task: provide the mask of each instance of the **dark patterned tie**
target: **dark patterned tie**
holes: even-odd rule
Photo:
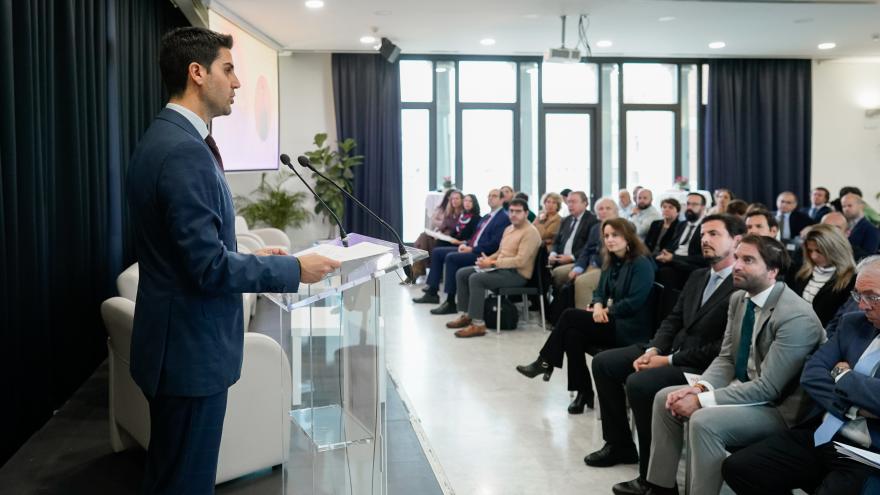
[[[748,299],[741,325],[741,333],[738,351],[735,363],[735,377],[744,383],[750,381],[748,374],[748,358],[749,358],[755,321],[755,310],[756,304],[750,299]]]
[[[209,134],[205,139],[206,144],[208,145],[212,153],[216,160],[218,165],[221,170],[225,170],[223,165],[223,161],[216,143],[213,137]]]

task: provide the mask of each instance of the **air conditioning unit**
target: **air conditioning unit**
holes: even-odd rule
[[[571,49],[567,48],[549,48],[544,55],[544,62],[551,63],[578,63],[581,59],[581,54],[580,50],[575,48]]]

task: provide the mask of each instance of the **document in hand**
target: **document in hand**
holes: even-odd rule
[[[835,448],[837,452],[843,456],[871,467],[875,469],[880,469],[880,454],[875,453],[870,451],[858,448],[835,441]]]
[[[426,229],[424,232],[429,236],[442,241],[451,242],[457,239],[438,231]]]
[[[342,263],[341,274],[346,278],[366,274],[376,270],[375,263],[369,263],[370,259],[385,255],[391,256],[392,247],[368,242],[361,242],[346,248],[335,244],[320,244],[294,254],[296,256],[315,253]]]

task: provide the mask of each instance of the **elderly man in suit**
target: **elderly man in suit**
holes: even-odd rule
[[[708,266],[708,262],[702,257],[701,239],[699,234],[701,221],[706,209],[706,198],[701,194],[694,192],[687,194],[685,209],[685,221],[678,224],[675,239],[671,244],[670,249],[663,249],[655,256],[658,266],[656,280],[668,288],[681,289],[691,273],[696,269]]]
[[[643,485],[647,473],[651,434],[652,407],[656,393],[664,387],[687,384],[684,373],[702,373],[718,354],[727,322],[728,302],[733,289],[732,274],[734,259],[734,250],[745,230],[744,221],[732,215],[711,215],[705,218],[701,226],[701,238],[703,254],[713,265],[693,272],[670,314],[664,319],[652,341],[645,345],[637,345],[604,351],[593,358],[592,367],[602,414],[602,430],[606,446],[584,458],[587,465],[598,467],[608,467],[619,463],[640,461],[639,478],[632,483]],[[638,457],[627,420],[626,409],[627,398],[633,411],[638,433],[639,449],[644,455]]]
[[[776,219],[779,226],[780,239],[785,243],[789,241],[799,239],[801,231],[808,226],[816,222],[808,215],[802,212],[797,209],[798,200],[796,195],[789,191],[784,191],[777,196],[777,210],[775,213]]]
[[[836,495],[874,493],[865,489],[866,481],[877,471],[865,465],[838,455],[831,440],[880,453],[880,336],[880,256],[872,256],[860,262],[853,298],[858,301],[858,311],[842,316],[838,331],[807,362],[801,377],[801,385],[817,404],[811,418],[796,428],[783,432],[737,452],[723,463],[723,475],[729,486],[741,494],[788,493],[796,487],[818,495]],[[781,476],[766,476],[766,472],[778,472]]]
[[[207,127],[212,118],[230,114],[235,89],[241,87],[233,69],[231,36],[193,27],[171,31],[162,39],[159,60],[163,81],[172,97],[150,126],[133,154],[126,186],[131,209],[140,274],[131,345],[131,375],[149,401],[151,433],[142,493],[213,494],[228,388],[240,378],[243,349],[241,292],[296,292],[301,282],[314,283],[340,264],[315,254],[296,258],[275,250],[261,250],[257,256],[237,253],[234,228],[235,218],[232,199],[224,177],[220,152]]]
[[[694,495],[718,494],[722,483],[721,468],[729,447],[744,447],[801,421],[806,415],[809,403],[798,383],[798,377],[807,358],[824,338],[824,331],[811,306],[775,277],[787,268],[788,261],[785,247],[776,239],[750,234],[743,237],[735,252],[733,283],[738,290],[730,299],[727,326],[720,352],[695,386],[671,387],[659,391],[655,397],[652,424],[652,440],[647,480],[644,485],[621,484],[614,487],[615,493],[663,494],[676,493],[676,475],[685,433],[688,439],[688,456],[686,465],[687,493]]]
[[[551,270],[554,287],[558,290],[569,280],[569,274],[574,267],[575,261],[586,245],[590,227],[597,222],[596,217],[588,211],[589,199],[584,191],[572,191],[566,200],[570,214],[562,222],[554,242],[553,247],[548,259],[549,264],[555,267]]]

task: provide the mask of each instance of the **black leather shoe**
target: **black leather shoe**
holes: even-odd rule
[[[516,370],[520,373],[529,378],[534,378],[540,374],[544,375],[544,381],[549,381],[553,371],[553,367],[544,361],[540,357],[535,361],[527,365],[520,365],[516,366]]]
[[[593,409],[594,405],[593,391],[588,392],[578,392],[574,400],[570,404],[568,408],[568,414],[583,414],[585,407]]]
[[[413,302],[418,303],[425,303],[436,304],[440,302],[439,294],[435,293],[431,293],[429,292],[421,297],[417,298],[413,298]]]
[[[429,311],[431,314],[438,315],[455,314],[457,313],[457,309],[455,304],[448,300],[439,306]]]
[[[669,488],[659,487],[648,482],[640,477],[627,482],[615,484],[612,488],[614,495],[679,495],[677,487]]]
[[[639,458],[638,454],[634,446],[620,448],[616,448],[607,442],[601,449],[590,454],[585,457],[584,461],[588,466],[597,467],[610,467],[619,464],[633,464],[638,462]],[[627,483],[641,482],[640,478]]]

